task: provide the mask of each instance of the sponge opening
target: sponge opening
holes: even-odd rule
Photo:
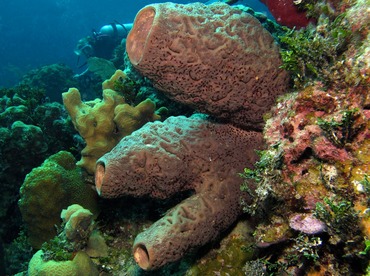
[[[143,270],[147,270],[150,269],[150,260],[148,251],[144,244],[137,244],[134,250],[134,258],[137,263]]]
[[[105,171],[105,165],[103,162],[99,161],[96,166],[95,175],[95,186],[98,194],[101,195],[101,189],[104,181]]]
[[[149,6],[142,9],[137,15],[134,22],[133,27],[128,36],[126,42],[126,50],[132,64],[135,65],[139,64],[143,56],[146,46],[147,42],[153,23],[156,13],[155,9]]]

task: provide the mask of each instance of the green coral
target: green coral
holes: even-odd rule
[[[260,151],[256,151],[260,158],[255,164],[255,168],[253,169],[245,168],[243,173],[240,173],[239,176],[245,180],[241,186],[241,190],[247,192],[253,199],[253,204],[246,204],[243,200],[242,202],[243,208],[246,213],[253,214],[259,209],[265,200],[272,194],[272,190],[271,185],[277,182],[281,179],[280,175],[280,171],[282,167],[283,163],[283,152],[279,146],[280,145],[275,145],[268,150]],[[256,189],[252,188],[257,185]]]
[[[83,181],[81,177],[81,170],[75,165],[76,161],[72,154],[66,151],[62,151],[51,156],[39,167],[34,169],[27,175],[23,184],[20,190],[20,195],[19,206],[23,220],[26,224],[30,243],[36,248],[40,248],[41,244],[50,239],[56,235],[56,231],[53,225],[58,225],[60,220],[60,213],[62,209],[72,204],[77,203],[97,214],[97,197],[96,192]]]
[[[16,275],[19,271],[23,271],[27,270],[28,263],[32,256],[34,252],[33,248],[29,243],[25,233],[22,229],[16,238],[14,239],[11,244],[4,244],[5,262],[6,275]]]
[[[40,249],[32,258],[29,264],[28,271],[28,275],[30,276],[49,275],[68,276],[88,275],[95,276],[99,275],[98,271],[96,267],[89,257],[85,252],[78,252],[71,260],[65,261],[54,261],[52,260],[48,261],[44,261],[42,257],[43,252]]]
[[[324,132],[326,137],[336,146],[342,148],[348,143],[352,142],[354,138],[363,127],[363,125],[355,125],[355,121],[361,116],[358,112],[358,109],[353,109],[351,110],[345,110],[341,112],[342,114],[340,121],[333,119],[329,121],[324,120],[320,118],[317,119],[317,123]]]
[[[46,65],[36,69],[32,70],[25,75],[20,82],[20,84],[36,88],[44,91],[45,95],[53,102],[54,101],[61,102],[61,92],[66,90],[69,87],[74,87],[78,86],[77,80],[73,77],[74,73],[71,68],[63,64],[52,64],[50,65]]]
[[[329,229],[329,232],[334,235],[336,234],[342,236],[345,240],[347,234],[351,232],[354,233],[359,230],[358,221],[358,216],[357,212],[353,209],[353,205],[350,201],[342,200],[337,202],[328,198],[324,198],[324,203],[319,202],[316,204],[316,208],[314,214],[317,218],[325,222]]]
[[[114,89],[113,90],[124,96],[125,102],[131,105],[135,103],[135,100],[140,87],[140,84],[139,84],[133,80],[126,76],[125,78],[121,77],[120,77],[114,81],[113,85]]]

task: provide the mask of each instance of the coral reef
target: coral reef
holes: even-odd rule
[[[146,6],[136,16],[133,28],[127,39],[126,46],[128,55],[133,65],[145,76],[151,79],[155,87],[165,92],[169,97],[193,107],[200,111],[214,116],[242,127],[261,128],[263,122],[262,116],[274,102],[276,96],[285,92],[287,85],[287,75],[285,71],[280,69],[281,63],[279,52],[271,36],[254,17],[237,9],[222,3],[216,3],[207,6],[199,3],[184,5],[167,3]]]
[[[86,108],[110,101],[112,108],[106,113],[116,132],[127,133],[96,162],[95,187],[102,198],[103,213],[97,224],[93,223],[91,212],[74,205],[62,212],[63,229],[37,253],[31,262],[30,267],[67,262],[69,267],[81,257],[87,267],[91,267],[90,255],[100,274],[145,275],[362,275],[369,272],[370,236],[370,187],[369,158],[370,154],[369,31],[369,0],[341,0],[321,1],[304,0],[295,2],[318,23],[303,30],[273,29],[272,36],[283,43],[282,64],[273,41],[256,20],[245,15],[240,7],[230,7],[214,3],[209,9],[202,5],[155,4],[145,7],[137,16],[128,49],[133,65],[169,97],[209,115],[170,117],[162,122],[141,122],[137,128],[127,117],[129,113],[135,122],[148,109],[154,114],[153,103],[145,100],[149,97],[154,102],[165,102],[149,82],[130,66],[103,84],[103,91],[109,91],[103,100]],[[47,129],[28,121],[28,104],[13,95],[0,101],[0,106],[13,106],[0,119],[2,123],[0,143],[7,145],[12,124],[36,126],[45,134]],[[286,91],[286,74],[284,68],[293,75],[292,93],[280,97],[272,109],[275,98]],[[191,110],[173,105],[167,115],[190,114]],[[116,124],[114,110],[120,110],[126,124]],[[243,210],[248,213],[233,231],[229,232]],[[239,72],[249,79],[245,87],[237,80]],[[98,250],[106,240],[110,254],[103,254]],[[98,226],[104,237],[91,240]],[[251,107],[252,116],[246,115],[244,108]],[[258,57],[259,50],[268,51],[266,56]],[[268,27],[269,23],[259,16],[259,20]],[[291,1],[275,1],[274,6]],[[229,47],[230,36],[235,47]],[[76,97],[81,107],[86,104]],[[94,160],[89,167],[94,171]],[[98,272],[92,267],[91,275]],[[249,31],[246,35],[240,26]],[[213,50],[205,46],[215,46]]]
[[[254,179],[259,187],[252,194],[254,204],[245,206],[245,210],[259,218],[255,233],[256,245],[268,249],[269,262],[264,262],[265,254],[260,254],[259,265],[269,273],[286,273],[295,275],[303,273],[310,275],[324,274],[341,275],[363,275],[368,267],[369,214],[369,180],[369,150],[370,127],[369,98],[368,29],[370,21],[361,19],[368,18],[369,3],[363,1],[353,2],[351,7],[344,1],[334,8],[347,6],[347,11],[341,14],[335,9],[332,15],[326,13],[322,14],[316,27],[308,30],[306,34],[302,31],[292,33],[296,39],[289,42],[297,51],[294,55],[302,61],[310,72],[302,71],[298,74],[302,77],[299,91],[281,97],[269,115],[264,131],[264,135],[268,148],[260,153],[260,159],[255,170],[245,170],[243,177],[249,180]],[[284,66],[290,66],[292,59],[284,59]],[[243,188],[249,192],[250,181]],[[275,206],[273,214],[268,213],[272,205]],[[322,58],[314,58],[311,54],[323,55]],[[314,52],[315,47],[321,47],[320,51]],[[307,48],[298,49],[306,44]]]
[[[80,170],[75,164],[75,159],[70,152],[62,151],[51,156],[39,167],[32,170],[26,177],[20,191],[19,207],[22,214],[22,217],[27,229],[27,233],[31,244],[34,248],[40,248],[43,243],[56,235],[56,230],[53,225],[58,225],[60,212],[69,205],[77,203],[89,209],[96,215],[98,211],[96,192],[88,185],[83,181]]]
[[[259,129],[263,120],[262,115],[271,107],[277,95],[281,94],[287,86],[287,74],[279,68],[281,64],[278,50],[271,37],[255,18],[223,4],[204,5],[197,3],[186,5],[168,4],[147,6],[139,12],[127,42],[127,52],[134,66],[154,81],[154,85],[181,103],[190,105],[215,117],[223,123],[217,123],[205,116],[171,117],[163,122],[149,123],[121,140],[116,146],[97,161],[95,183],[98,193],[103,197],[114,198],[123,196],[148,197],[166,199],[188,190],[196,192],[166,213],[166,215],[136,237],[134,244],[134,257],[139,266],[146,270],[153,270],[180,259],[191,250],[212,241],[235,222],[242,210],[240,199],[243,194],[239,187],[240,181],[237,173],[243,168],[243,164],[251,164],[258,158],[254,151],[262,147],[261,132],[241,130],[238,126]],[[244,193],[244,202],[250,202],[248,193]],[[232,23],[236,26],[231,31],[226,26]],[[172,10],[176,10],[176,19],[172,15]],[[166,40],[174,42],[168,47]],[[211,31],[217,27],[216,35]],[[240,81],[241,74],[246,77]]]
[[[368,239],[368,194],[365,189],[367,176],[369,172],[369,160],[367,156],[369,152],[370,118],[367,104],[368,86],[349,87],[342,89],[328,89],[318,81],[314,86],[310,86],[299,92],[284,96],[273,109],[265,127],[264,136],[269,148],[262,152],[257,171],[245,171],[245,177],[255,179],[260,187],[254,195],[255,203],[246,207],[251,214],[258,213],[263,217],[257,227],[255,238],[258,246],[271,247],[276,244],[280,244],[284,250],[271,249],[273,262],[267,270],[271,272],[288,272],[294,274],[304,271],[315,271],[319,266],[321,272],[345,274],[360,273],[364,271],[368,260],[362,255],[358,254],[364,245],[363,241]],[[296,254],[301,242],[297,243],[297,233],[303,234],[308,242],[304,247],[308,256],[303,256],[292,262],[289,256]],[[267,214],[271,204],[275,204],[274,217]],[[277,225],[285,225],[284,230],[278,230]],[[315,238],[320,239],[319,243],[311,241]],[[326,266],[329,261],[333,266]]]
[[[49,103],[45,101],[45,95],[43,90],[38,89],[24,85],[20,85],[12,88],[0,89],[0,181],[2,184],[0,190],[0,218],[8,223],[0,225],[0,234],[1,238],[6,244],[16,237],[21,223],[21,217],[17,206],[17,202],[19,198],[19,189],[23,181],[26,174],[30,172],[32,168],[39,166],[48,156],[63,149],[68,149],[76,154],[79,149],[74,138],[74,132],[72,123],[67,120],[67,115],[63,109],[62,105],[58,103]]]
[[[45,94],[51,102],[62,102],[61,93],[69,87],[74,87],[78,86],[78,81],[72,77],[74,74],[71,68],[63,64],[50,64],[42,67],[31,71],[24,76],[20,82],[21,85],[26,85],[38,89],[44,90]]]
[[[126,103],[124,97],[112,89],[117,78],[125,78],[125,74],[121,71],[117,70],[110,80],[103,84],[103,100],[98,99],[83,103],[79,92],[76,88],[70,88],[67,92],[63,93],[63,102],[69,114],[76,129],[84,139],[86,143],[86,147],[81,152],[82,158],[77,164],[91,174],[95,172],[95,161],[105,153],[110,151],[119,141],[123,137],[129,134],[143,125],[148,122],[160,119],[160,115],[155,113],[155,103],[148,99],[133,107]],[[164,110],[162,108],[159,113]]]
[[[243,131],[230,125],[212,123],[197,116],[189,118],[181,117],[169,117],[165,122],[151,123],[147,124],[139,130],[121,140],[115,148],[97,161],[96,178],[96,185],[98,193],[104,197],[113,198],[125,195],[140,196],[149,196],[162,199],[170,197],[184,190],[195,190],[195,194],[168,212],[165,216],[136,238],[134,245],[134,255],[136,260],[143,269],[155,269],[167,263],[178,260],[190,249],[203,245],[216,237],[222,231],[231,225],[241,213],[240,201],[241,193],[239,188],[240,180],[237,174],[246,163],[252,164],[256,159],[254,150],[261,147],[262,142],[260,133]]]

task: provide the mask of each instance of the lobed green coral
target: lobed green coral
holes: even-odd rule
[[[81,175],[81,170],[75,164],[76,160],[70,152],[62,151],[51,156],[39,167],[34,169],[27,175],[23,184],[20,190],[20,199],[18,203],[31,245],[36,248],[40,248],[42,243],[50,239],[56,235],[56,230],[53,225],[58,225],[60,219],[59,215],[63,208],[75,203],[80,204],[91,211],[96,215],[98,211],[97,204],[97,194],[91,187],[84,182]]]
[[[67,117],[61,104],[47,102],[44,89],[32,87],[24,84],[9,88],[0,88],[0,181],[2,184],[0,188],[0,219],[7,222],[0,225],[0,237],[6,245],[10,244],[17,236],[17,232],[21,227],[22,222],[18,208],[14,208],[19,198],[19,189],[24,180],[25,176],[35,167],[39,166],[48,156],[63,149],[69,149],[75,153],[79,150],[77,145],[74,140],[73,124],[65,119]]]
[[[88,275],[95,276],[99,275],[98,270],[85,252],[78,252],[71,260],[65,261],[44,261],[42,258],[42,252],[40,249],[32,258],[29,264],[28,273],[29,276],[48,275],[70,276],[71,275]]]

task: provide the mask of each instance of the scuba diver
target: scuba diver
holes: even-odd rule
[[[92,35],[83,38],[79,40],[73,52],[78,56],[77,63],[78,70],[86,66],[83,72],[75,74],[74,78],[78,81],[80,89],[85,91],[84,98],[95,98],[95,84],[100,82],[106,78],[106,77],[99,74],[98,72],[111,75],[108,70],[114,71],[124,64],[124,57],[126,38],[133,24],[110,23],[101,27],[99,31],[92,30]],[[82,56],[85,60],[79,65]],[[104,68],[104,71],[99,69]]]
[[[74,51],[78,58],[77,64],[78,64],[81,56],[83,56],[87,59],[91,57],[95,57],[102,58],[109,60],[113,58],[113,54],[115,49],[118,45],[125,45],[125,40],[129,32],[132,28],[133,23],[123,24],[116,22],[102,26],[98,33],[93,29],[92,36],[88,36],[83,38],[79,40],[76,47]],[[236,0],[209,0],[204,2],[206,5],[215,2],[223,2],[231,5],[240,1]],[[83,67],[86,63],[85,63],[79,67]]]
[[[88,36],[83,38],[79,40],[76,47],[74,51],[78,58],[77,64],[81,56],[83,56],[87,59],[91,57],[96,57],[103,58],[108,60],[113,58],[113,54],[116,47],[122,44],[125,44],[125,40],[129,32],[132,28],[132,23],[126,24],[115,23],[111,23],[100,28],[101,29],[97,32],[93,29],[92,36]]]
[[[81,68],[88,64],[88,59],[92,57],[101,58],[107,60],[111,60],[115,58],[114,55],[116,49],[121,45],[125,49],[126,38],[133,25],[132,23],[123,24],[116,22],[102,26],[99,31],[92,30],[92,35],[81,38],[78,42],[73,52],[78,56],[77,63],[78,68]],[[206,4],[210,4],[214,2],[223,2],[231,5],[240,1],[236,0],[208,0],[203,2]],[[87,69],[80,74],[77,74],[76,77],[80,77],[86,74],[88,71]],[[81,57],[85,57],[85,61],[79,65]]]

